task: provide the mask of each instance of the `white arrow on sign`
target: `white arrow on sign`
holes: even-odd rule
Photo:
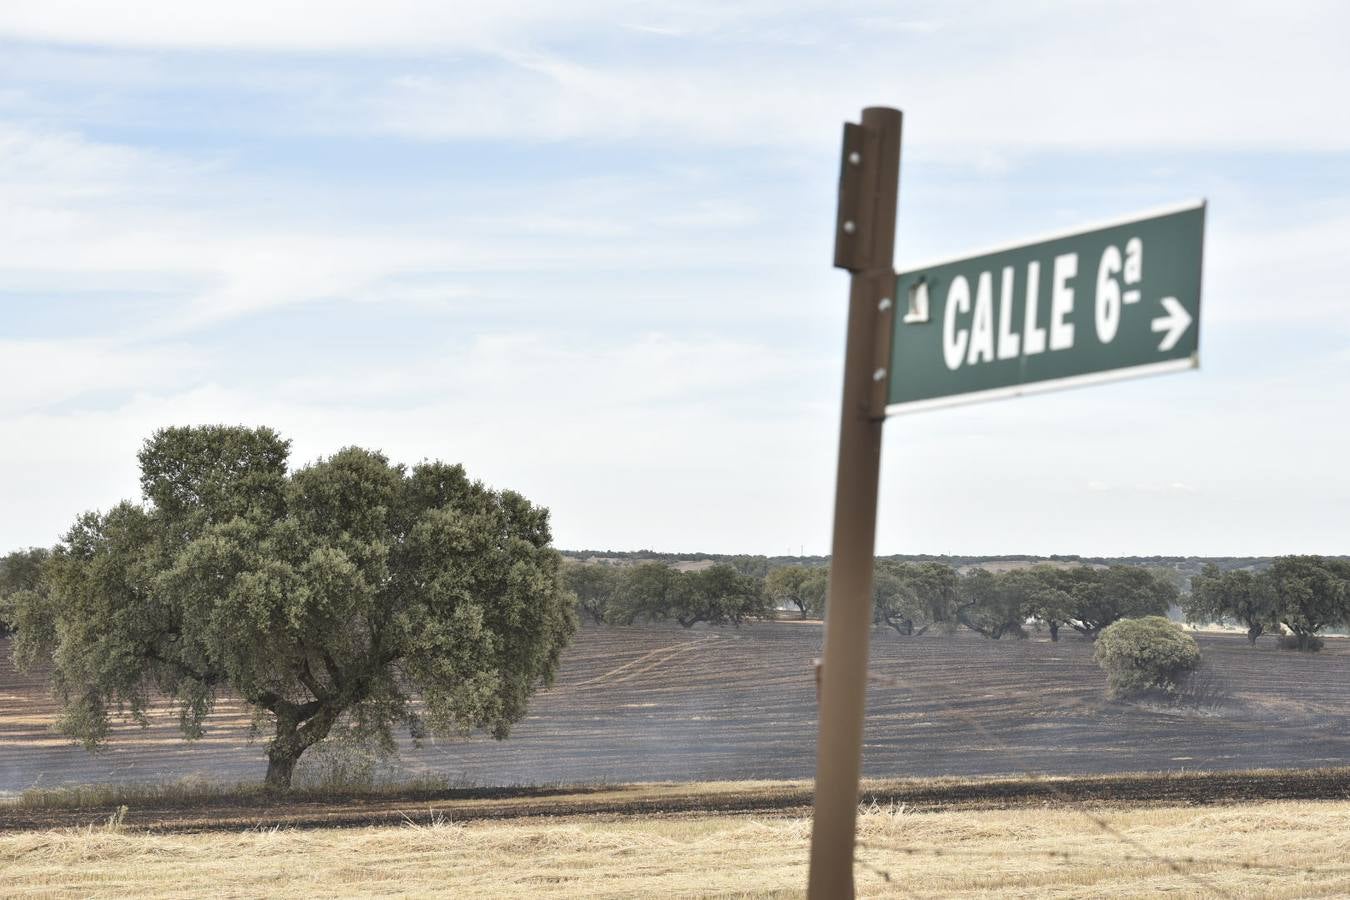
[[[1154,319],[1151,324],[1151,331],[1156,332],[1167,332],[1159,345],[1159,352],[1169,352],[1178,342],[1193,321],[1192,317],[1176,298],[1171,296],[1161,298],[1161,302],[1168,315]]]

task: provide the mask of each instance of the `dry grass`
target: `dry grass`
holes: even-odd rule
[[[72,784],[51,788],[30,788],[13,797],[0,797],[0,815],[8,807],[22,809],[87,809],[123,805],[133,808],[190,808],[224,802],[232,804],[261,804],[277,801],[279,796],[269,792],[263,782],[217,782],[198,776],[158,782]],[[322,783],[298,786],[280,797],[287,802],[340,802],[351,799],[416,798],[450,794],[457,790],[467,790],[470,786],[452,784],[445,777],[424,776],[391,783]]]
[[[459,824],[410,809],[408,822],[396,827],[307,831],[265,830],[226,834],[146,835],[118,826],[0,835],[0,868],[5,896],[171,897],[320,896],[591,897],[792,897],[801,896],[810,823],[803,819],[734,816]],[[863,896],[1085,897],[1170,896],[1330,897],[1350,894],[1350,802],[1305,802],[1096,811],[1104,830],[1080,811],[1035,809],[976,812],[913,813],[900,808],[871,808],[861,815],[858,881]]]

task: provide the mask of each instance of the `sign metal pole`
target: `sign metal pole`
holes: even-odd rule
[[[817,669],[819,725],[809,887],[811,900],[853,898],[853,861],[865,707],[882,426],[887,414],[1198,367],[1200,296],[1206,204],[1202,201],[910,269],[897,275],[893,265],[902,117],[898,110],[876,107],[863,110],[861,124],[845,123],[834,264],[851,275],[831,563],[822,661]],[[898,322],[896,307],[903,302],[906,312]]]
[[[893,261],[902,121],[899,110],[877,107],[864,109],[861,124],[845,124],[834,264],[851,272],[851,279],[831,561],[820,686],[818,745],[809,883],[811,900],[840,900],[854,897],[853,860],[862,747],[869,636],[872,622],[872,590],[881,440],[887,398],[896,283]]]

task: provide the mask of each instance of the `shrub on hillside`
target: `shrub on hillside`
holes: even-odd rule
[[[1200,653],[1195,640],[1161,615],[1134,619],[1122,619],[1102,630],[1095,645],[1094,657],[1108,675],[1108,694],[1115,699],[1128,699],[1151,695],[1175,697],[1183,676],[1199,667]]]

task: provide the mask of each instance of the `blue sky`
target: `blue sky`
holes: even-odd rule
[[[337,2],[316,18],[309,3],[244,0],[212,6],[143,0],[106,8],[60,0],[9,0],[0,11],[0,547],[51,543],[80,511],[136,495],[135,449],[157,426],[202,422],[269,424],[294,439],[297,463],[360,443],[404,461],[443,457],[551,507],[561,547],[826,553],[847,277],[830,267],[839,126],[866,105],[898,105],[906,114],[897,259],[901,265],[1202,196],[1210,200],[1200,373],[899,418],[886,425],[879,552],[1132,554],[1350,553],[1350,310],[1345,301],[1350,215],[1350,117],[1340,112],[1350,70],[1342,45],[1350,17],[1334,3],[795,3],[708,4]]]

